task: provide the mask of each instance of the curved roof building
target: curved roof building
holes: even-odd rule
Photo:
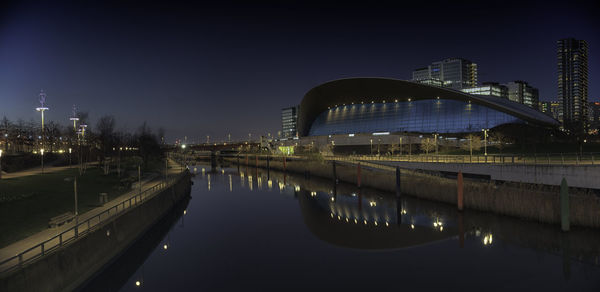
[[[347,78],[328,82],[311,89],[303,98],[298,116],[298,132],[300,136],[360,133],[389,132],[444,133],[464,133],[480,131],[485,128],[492,128],[507,124],[524,124],[543,127],[556,127],[560,124],[552,118],[527,106],[504,99],[493,97],[472,95],[454,90],[389,78]]]

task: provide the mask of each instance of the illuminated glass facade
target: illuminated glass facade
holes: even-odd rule
[[[538,89],[531,86],[526,82],[522,81],[514,81],[506,84],[506,86],[508,89],[508,96],[509,100],[520,103],[524,104],[532,108],[538,108],[539,98],[539,94]]]
[[[466,88],[461,89],[461,91],[470,94],[492,96],[508,99],[508,89],[506,86],[495,83],[483,83],[483,85],[478,87]]]
[[[465,88],[473,87],[477,85],[477,65],[468,60],[457,58],[449,58],[444,60],[433,63],[427,67],[417,69],[413,71],[412,81],[431,85],[448,87],[457,90]]]
[[[285,138],[295,137],[297,134],[297,121],[298,107],[290,107],[282,109],[281,120],[282,118],[282,136]]]
[[[387,103],[357,104],[334,107],[319,114],[312,124],[308,135],[322,135],[360,133],[387,132],[449,133],[477,132],[484,128],[492,128],[502,124],[526,123],[520,119],[511,115],[480,105],[455,100],[443,99],[427,99],[422,100]]]

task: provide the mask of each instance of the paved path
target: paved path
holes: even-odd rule
[[[26,176],[37,175],[42,174],[42,170],[41,166],[39,167],[31,168],[26,170],[10,173],[2,172],[2,179],[16,178]],[[71,168],[76,168],[79,166],[75,165],[70,166],[44,166],[44,173],[51,173],[64,170]],[[88,163],[88,168],[93,167],[98,163],[95,162],[93,163]]]
[[[75,225],[75,219],[69,223],[67,223],[55,228],[48,228],[28,237],[0,249],[0,262],[1,262],[49,239],[71,228]],[[118,197],[101,206],[79,215],[79,222],[82,222],[99,214],[115,205],[131,198],[138,194],[137,185],[133,190]],[[162,182],[163,175],[157,178],[142,180],[142,190],[150,188]],[[169,164],[169,176],[173,176],[180,173],[181,169],[180,165],[170,159]]]

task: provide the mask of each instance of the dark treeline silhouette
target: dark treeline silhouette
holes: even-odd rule
[[[121,163],[121,157],[133,158],[134,164],[141,164],[145,169],[152,165],[152,161],[161,159],[162,153],[160,142],[165,130],[159,129],[155,134],[145,121],[136,131],[131,132],[118,128],[116,118],[111,115],[105,115],[99,118],[94,126],[89,125],[82,131],[80,125],[88,124],[88,112],[80,112],[78,124],[74,128],[73,124],[62,125],[53,121],[47,121],[42,131],[41,122],[32,120],[28,121],[21,120],[12,121],[5,117],[0,120],[0,147],[3,151],[3,156],[15,156],[26,157],[39,155],[44,148],[44,155],[49,157],[62,157],[63,164],[68,164],[70,159],[72,163],[97,161],[101,164],[108,163],[112,164]],[[2,166],[5,171],[7,166]]]

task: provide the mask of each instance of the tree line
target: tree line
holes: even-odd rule
[[[142,159],[145,167],[153,156],[161,156],[161,142],[165,134],[163,128],[153,131],[145,122],[134,131],[129,131],[118,129],[115,117],[111,115],[105,115],[100,117],[94,126],[88,125],[82,133],[78,124],[74,128],[72,124],[62,125],[53,121],[46,122],[42,131],[41,123],[33,120],[27,121],[20,119],[11,122],[5,115],[0,121],[0,147],[6,155],[14,155],[38,153],[43,149],[45,153],[65,153],[70,149],[81,160],[84,151],[88,160],[101,162],[121,154],[124,149],[133,151]],[[89,120],[87,111],[78,114],[80,124],[87,124]]]

